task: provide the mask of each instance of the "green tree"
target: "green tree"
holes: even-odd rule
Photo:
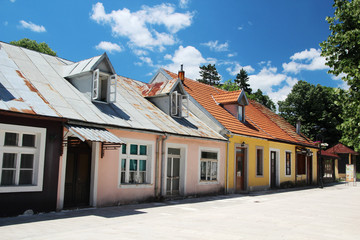
[[[249,95],[248,94],[248,98],[256,101],[260,103],[271,110],[275,112],[276,111],[276,107],[274,102],[270,99],[270,97],[264,94],[263,93],[259,88],[256,92]]]
[[[240,87],[234,82],[230,79],[224,82],[224,83],[217,86],[218,88],[228,91],[235,91],[240,90]]]
[[[31,40],[27,38],[24,38],[18,41],[11,41],[10,44],[22,47],[39,52],[54,56],[56,56],[56,52],[51,49],[45,42],[39,43],[38,44],[35,40]]]
[[[331,145],[333,145],[337,143],[341,137],[341,132],[336,128],[342,121],[339,115],[342,111],[341,107],[337,106],[335,103],[339,98],[338,90],[336,89],[319,85],[316,86],[304,81],[300,81],[294,85],[291,92],[284,101],[278,101],[280,115],[286,119],[290,124],[295,125],[297,120],[301,120],[301,132],[314,141],[317,141],[320,133],[323,139],[320,139]],[[318,130],[323,128],[327,129],[321,133]],[[314,127],[318,125],[318,128]]]
[[[333,6],[335,9],[333,17],[327,17],[326,19],[328,22],[331,33],[325,41],[320,44],[322,51],[322,56],[326,57],[326,64],[331,68],[328,72],[337,76],[343,75],[342,79],[349,85],[349,90],[345,92],[341,93],[341,101],[337,102],[342,106],[343,110],[341,116],[344,122],[338,127],[342,132],[342,137],[340,141],[348,146],[353,147],[356,151],[360,151],[360,84],[360,0],[354,0],[350,1],[346,0],[335,0]]]
[[[200,71],[199,71],[201,78],[202,79],[197,79],[197,81],[210,85],[218,85],[221,79],[221,78],[219,75],[215,66],[215,64],[209,64],[206,66],[204,65],[200,67]]]
[[[249,78],[247,72],[242,68],[234,80],[234,82],[238,85],[240,89],[243,89],[246,93],[250,94],[252,93],[252,89],[250,88],[250,84],[248,84]]]

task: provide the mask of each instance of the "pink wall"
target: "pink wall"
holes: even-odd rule
[[[203,140],[199,139],[176,137],[170,136],[165,143],[165,152],[167,153],[167,147],[177,147],[185,149],[186,155],[182,179],[184,187],[183,195],[195,195],[215,193],[224,191],[226,159],[226,142]],[[155,197],[155,172],[156,150],[156,139],[158,135],[154,134],[141,133],[128,131],[114,130],[110,129],[110,131],[121,138],[129,141],[134,140],[152,142],[153,146],[151,150],[152,154],[151,160],[151,183],[143,185],[121,185],[119,188],[119,165],[120,163],[119,156],[121,149],[105,151],[104,158],[100,158],[98,166],[97,206],[106,206],[134,202],[145,201]],[[200,183],[200,148],[205,148],[218,149],[219,153],[218,170],[218,181],[215,183]],[[163,188],[164,194],[166,178],[164,174],[163,181]],[[159,166],[166,166],[166,154],[164,163]]]

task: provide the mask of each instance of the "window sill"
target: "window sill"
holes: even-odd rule
[[[215,181],[208,180],[210,181],[202,180],[200,180],[199,184],[202,185],[207,185],[211,184],[209,185],[214,184],[218,184],[220,183],[216,180],[217,181],[213,180]]]
[[[286,175],[284,176],[290,178],[292,175]]]
[[[153,184],[148,183],[145,183],[141,184],[122,184],[117,187],[120,188],[121,190],[121,188],[125,189],[130,188],[152,188],[153,186]]]
[[[256,178],[264,178],[264,175],[256,175]]]
[[[37,186],[31,185],[33,186],[1,186],[0,189],[0,193],[5,193],[28,192],[41,192],[43,190],[42,187],[43,186]]]

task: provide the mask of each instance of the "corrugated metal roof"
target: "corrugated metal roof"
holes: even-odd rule
[[[107,130],[103,128],[86,127],[82,126],[74,125],[64,125],[67,129],[81,140],[84,141],[86,140],[91,141],[98,142],[115,143],[124,144],[124,141],[123,141],[119,138]]]
[[[111,104],[92,102],[87,94],[82,93],[63,77],[64,69],[74,64],[70,61],[0,42],[0,110],[20,112],[51,117],[59,117],[77,121],[88,122],[102,125],[131,128],[149,131],[223,140],[226,139],[210,128],[191,113],[188,118],[181,120],[171,117],[163,112],[142,96],[140,88],[146,84],[131,79],[118,76],[116,102]],[[89,63],[96,60],[92,59]]]

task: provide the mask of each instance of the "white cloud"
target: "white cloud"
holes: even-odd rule
[[[170,60],[173,62],[171,63],[164,67],[164,68],[169,70],[173,72],[177,72],[180,68],[180,65],[183,64],[184,66],[185,73],[186,77],[190,78],[195,80],[196,79],[200,78],[199,71],[199,66],[204,65],[202,64],[208,63],[208,60],[204,59],[202,55],[199,50],[192,46],[188,46],[186,47],[180,46],[175,52],[173,56],[167,54],[164,59]]]
[[[343,73],[340,73],[338,76],[332,75],[331,76],[332,79],[335,80],[340,80],[347,75]]]
[[[239,31],[244,29],[243,28],[242,26],[241,26],[240,26],[237,28]]]
[[[190,1],[191,0],[179,0],[179,7],[185,9],[183,8],[187,8]]]
[[[226,56],[230,58],[231,57],[237,56],[237,53],[230,53]]]
[[[345,90],[349,90],[350,86],[346,83],[348,82],[342,81],[339,85],[338,83],[338,88],[344,89]]]
[[[16,0],[10,0],[10,2],[14,3]]]
[[[249,77],[249,83],[254,92],[258,89],[262,90],[266,94],[276,103],[281,100],[284,100],[291,91],[293,86],[298,82],[298,79],[290,77],[284,74],[278,73],[276,67],[271,67],[268,62],[267,66],[263,67],[261,71],[257,74],[251,75]],[[277,88],[277,90],[273,89]]]
[[[224,44],[219,44],[217,40],[215,41],[210,41],[206,43],[203,43],[201,44],[210,48],[210,50],[218,52],[228,51],[229,44],[227,43],[229,42],[222,43]]]
[[[119,45],[118,44],[105,41],[101,41],[95,48],[98,50],[102,50],[106,51],[110,53],[119,52],[123,51],[123,48]]]
[[[46,32],[46,31],[45,27],[41,25],[37,25],[31,22],[27,22],[23,20],[21,20],[20,23],[23,28],[29,29],[34,32]]]
[[[241,65],[237,62],[223,62],[225,63],[221,63],[221,65],[230,65],[230,67],[226,68],[226,70],[230,75],[235,76],[239,73],[241,69],[244,69],[247,73],[251,73],[254,72],[254,67],[253,69],[250,65],[244,66]]]
[[[290,58],[292,61],[288,63],[283,63],[282,67],[283,65],[284,72],[294,73],[298,73],[303,70],[313,71],[318,70],[324,70],[329,68],[325,65],[326,61],[324,57],[320,56],[322,50],[318,49],[311,48],[310,50],[305,50],[301,52],[296,53],[292,56]]]
[[[191,25],[193,14],[189,12],[185,13],[176,13],[173,5],[169,4],[163,4],[152,7],[147,6],[143,6],[142,9],[136,12],[132,12],[126,8],[111,11],[110,13],[106,13],[102,3],[99,2],[92,6],[91,18],[99,24],[110,25],[112,32],[115,37],[125,37],[129,39],[129,44],[138,48],[145,48],[151,50],[156,46],[160,51],[164,50],[164,46],[175,44],[177,42],[176,37],[174,34],[183,29]],[[167,31],[160,32],[155,29],[159,26],[165,26]]]

